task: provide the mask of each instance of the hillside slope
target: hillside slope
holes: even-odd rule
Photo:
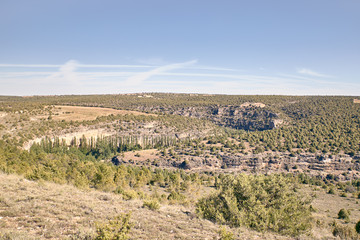
[[[141,200],[123,200],[120,195],[92,190],[84,191],[68,185],[60,185],[42,181],[38,182],[30,181],[15,175],[0,174],[0,239],[87,239],[95,235],[95,222],[103,222],[125,212],[131,212],[131,220],[134,225],[130,232],[131,239],[213,239],[218,237],[219,226],[209,221],[197,218],[192,207],[188,207],[176,205],[162,205],[158,211],[153,211],[142,207],[143,203]],[[278,236],[271,234],[263,234],[238,228],[236,235],[244,239],[286,239],[286,237]]]

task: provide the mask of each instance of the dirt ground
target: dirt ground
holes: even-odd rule
[[[127,152],[124,152],[124,160],[128,161],[131,159],[135,161],[140,161],[153,160],[158,159],[158,157],[159,151],[156,149],[150,149],[146,150],[143,150]]]

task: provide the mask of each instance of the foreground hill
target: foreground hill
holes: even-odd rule
[[[190,205],[162,204],[158,210],[152,210],[143,207],[144,200],[137,199],[133,200],[124,200],[122,195],[93,190],[81,190],[69,185],[62,185],[41,181],[31,181],[15,175],[0,174],[0,239],[91,239],[95,236],[96,224],[105,222],[123,213],[131,213],[131,221],[133,225],[130,231],[130,239],[220,239],[219,230],[222,226],[197,217],[194,211],[194,207]],[[355,198],[327,194],[320,188],[307,188],[302,189],[308,193],[317,195],[312,204],[314,211],[314,228],[310,234],[302,236],[298,239],[340,239],[332,236],[334,219],[342,226],[343,222],[337,220],[337,213],[342,207],[351,210],[351,216],[348,225],[351,229],[360,217],[359,204]],[[261,233],[242,228],[227,228],[228,232],[234,232],[234,239],[292,239],[292,237],[282,236],[267,232]]]
[[[131,221],[134,225],[130,232],[131,239],[213,239],[219,236],[218,232],[220,226],[206,220],[200,219],[194,214],[194,210],[191,206],[175,205],[162,205],[159,210],[155,211],[144,208],[142,200],[124,200],[121,195],[92,190],[84,191],[68,185],[60,185],[43,181],[35,182],[13,175],[0,174],[0,238],[9,239],[88,239],[95,236],[95,223],[104,222],[122,213],[131,213]],[[241,234],[242,239],[284,239],[287,238],[271,234],[263,234],[242,229],[236,234]]]

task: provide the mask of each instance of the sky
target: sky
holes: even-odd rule
[[[110,94],[154,92],[232,94],[303,95],[360,95],[360,0],[303,0],[299,1],[275,0],[102,0],[0,0],[0,95],[20,95]]]

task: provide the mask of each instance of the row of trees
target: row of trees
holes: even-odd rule
[[[67,153],[73,151],[79,151],[86,156],[93,156],[94,158],[99,160],[108,159],[122,152],[146,149],[151,149],[156,148],[160,149],[179,144],[180,140],[174,136],[158,135],[153,136],[103,136],[87,138],[84,136],[78,140],[75,136],[68,145],[63,138],[61,141],[58,137],[52,138],[47,137],[43,139],[38,143],[34,143],[31,147],[31,151],[43,151],[47,153]]]

